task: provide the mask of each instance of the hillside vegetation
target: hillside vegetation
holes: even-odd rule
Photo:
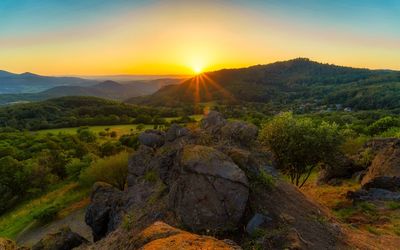
[[[400,107],[400,72],[384,70],[373,70],[352,68],[314,62],[307,59],[300,58],[288,61],[278,62],[266,65],[259,65],[246,68],[232,69],[226,69],[213,72],[208,72],[190,79],[179,85],[164,87],[152,95],[144,98],[133,98],[127,101],[133,103],[176,106],[185,103],[212,101],[216,100],[233,103],[243,101],[269,103],[276,106],[284,106],[293,105],[298,107],[318,109],[321,105],[340,104],[343,108],[347,107],[360,110],[375,109],[394,109]]]

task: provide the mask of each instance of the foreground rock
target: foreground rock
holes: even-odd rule
[[[198,128],[185,129],[175,124],[164,135],[146,131],[142,137],[160,135],[160,143],[149,143],[150,140],[142,140],[139,148],[130,159],[128,169],[127,188],[123,192],[103,184],[96,184],[93,190],[91,204],[87,211],[86,221],[93,229],[96,242],[90,246],[80,247],[79,249],[174,249],[237,249],[237,245],[225,240],[221,241],[211,237],[197,235],[177,229],[182,228],[197,233],[229,238],[252,249],[343,249],[344,244],[340,238],[340,230],[328,223],[321,223],[312,217],[327,216],[294,187],[277,179],[269,154],[256,142],[257,128],[244,122],[229,122],[216,112],[210,112]],[[272,172],[276,177],[267,176]],[[165,223],[155,222],[161,220]]]
[[[166,250],[185,249],[189,250],[206,249],[213,249],[228,250],[241,249],[240,247],[230,241],[224,241],[218,240],[212,237],[193,234],[177,229],[166,224],[162,222],[156,222],[150,226],[140,233],[134,241],[133,246],[134,249],[151,250]]]
[[[48,235],[42,239],[32,247],[32,250],[70,250],[83,244],[88,243],[88,241],[77,233],[72,232],[70,228],[67,227],[62,229],[58,232],[53,234]]]
[[[372,162],[372,163],[362,181],[362,185],[366,185],[367,183],[372,181],[376,178],[381,177],[400,177],[400,139],[390,139],[386,140],[380,141],[377,153]]]
[[[183,149],[182,155],[180,161],[179,175],[177,179],[171,186],[170,203],[180,220],[188,227],[196,231],[203,230],[222,231],[230,229],[232,226],[236,226],[241,218],[246,206],[249,192],[247,179],[243,171],[226,155],[210,147],[197,145],[193,146],[188,146]]]
[[[91,199],[91,203],[88,207],[86,212],[85,219],[86,224],[92,228],[93,240],[96,241],[100,239],[110,232],[116,229],[121,221],[122,217],[121,207],[123,204],[123,192],[106,183],[98,182],[93,186],[92,190]]]

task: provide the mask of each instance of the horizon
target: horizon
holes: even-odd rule
[[[92,0],[85,1],[71,0],[67,2],[22,0],[17,1],[5,0],[0,3],[0,45],[2,49],[0,56],[0,68],[12,72],[32,72],[42,75],[92,76],[111,75],[194,75],[201,72],[229,68],[238,68],[289,60],[293,58],[306,57],[319,62],[359,68],[400,70],[400,34],[399,30],[400,20],[397,14],[400,10],[400,3],[392,0],[387,0],[379,3],[369,0],[359,4],[354,1],[297,1],[291,0],[283,2],[278,0],[260,1],[184,1],[178,0],[166,1],[114,1]]]
[[[120,73],[122,74],[115,73],[117,74],[102,74],[92,75],[66,74],[48,75],[40,74],[36,72],[25,71],[19,72],[12,72],[8,70],[4,69],[0,69],[0,71],[18,75],[25,74],[32,74],[41,76],[56,77],[74,77],[90,79],[104,79],[108,77],[121,78],[121,79],[125,78],[134,77],[144,77],[137,80],[145,80],[144,78],[150,80],[168,78],[194,77],[199,74],[192,72],[192,74],[144,74],[138,73],[128,74]],[[400,69],[382,68],[355,67],[351,66],[344,65],[340,65],[333,63],[320,62],[309,58],[302,57],[299,57],[286,60],[280,60],[272,62],[266,63],[261,63],[250,65],[245,65],[241,67],[221,68],[208,71],[202,71],[201,74],[206,73],[224,70],[232,70],[245,68],[257,66],[265,66],[276,63],[283,62],[292,61],[298,59],[306,59],[312,62],[343,67],[350,67],[356,69],[360,69],[390,71],[400,71]]]

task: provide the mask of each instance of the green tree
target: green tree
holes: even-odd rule
[[[263,126],[260,135],[260,139],[262,143],[269,147],[274,155],[278,169],[290,177],[292,183],[296,184],[297,186],[302,187],[307,180],[313,170],[318,164],[323,162],[329,164],[337,153],[343,140],[336,124],[331,124],[324,122],[318,124],[307,118],[297,118],[293,117],[292,113],[284,113],[277,116]]]

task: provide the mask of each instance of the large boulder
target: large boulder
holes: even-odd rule
[[[154,153],[153,149],[147,146],[141,145],[138,149],[132,156],[129,160],[128,165],[128,170],[127,183],[128,187],[132,186],[137,182],[138,178],[142,177],[148,170],[150,162],[151,162],[154,157]]]
[[[135,249],[150,250],[172,250],[179,249],[194,250],[211,249],[228,250],[241,249],[240,247],[231,241],[223,241],[207,236],[203,236],[190,233],[177,229],[166,224],[158,221],[153,224],[144,230],[138,235],[134,241],[132,248]]]
[[[172,124],[170,128],[167,130],[166,135],[166,141],[171,142],[179,138],[189,135],[190,132],[189,129],[182,127],[177,124]]]
[[[400,177],[400,139],[393,139],[389,140],[386,140],[385,146],[380,145],[380,148],[367,172],[363,178],[361,183],[364,185],[376,178],[385,176],[388,177]]]
[[[333,163],[328,165],[326,164],[321,167],[321,169],[318,174],[317,181],[318,184],[324,184],[329,183],[332,179],[343,178],[348,178],[352,177],[355,173],[360,171],[364,169],[363,168],[355,164],[354,161],[343,154],[337,154],[334,159]]]
[[[210,111],[201,121],[200,126],[207,131],[213,134],[213,133],[217,133],[221,131],[220,130],[227,122],[225,118],[218,112],[214,111]]]
[[[227,156],[214,148],[196,145],[188,145],[182,150],[176,182],[172,183],[170,194],[170,203],[178,218],[183,224],[195,231],[207,230],[218,231],[222,231],[234,228],[238,223],[242,216],[245,209],[249,194],[248,181],[246,176],[242,170]]]
[[[138,136],[138,138],[139,142],[143,145],[150,147],[155,148],[162,146],[165,142],[165,133],[161,131],[157,130],[147,130],[143,132]]]
[[[258,133],[258,129],[255,125],[251,124],[241,121],[232,121],[234,122],[229,122],[224,125],[221,129],[221,135],[222,139],[228,140],[244,146],[249,146],[254,143],[254,142],[257,138]]]
[[[85,223],[92,228],[93,240],[95,241],[99,240],[105,236],[110,232],[116,229],[120,223],[123,215],[121,209],[125,205],[124,198],[124,193],[112,186],[106,183],[100,182],[96,182],[92,189],[91,198],[91,202],[86,211],[85,218]]]
[[[368,189],[375,188],[384,189],[395,192],[400,192],[400,176],[389,177],[387,176],[379,176],[381,177],[376,177],[370,181],[363,185],[363,189],[370,190]]]
[[[61,229],[57,232],[52,234],[47,235],[32,247],[32,250],[70,250],[83,244],[88,243],[88,241],[77,233],[71,231],[70,227],[66,227]]]

